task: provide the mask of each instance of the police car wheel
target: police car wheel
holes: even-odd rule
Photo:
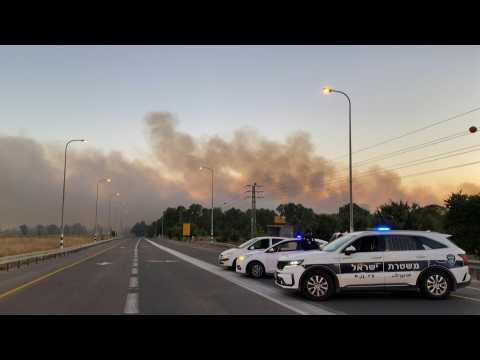
[[[257,261],[251,262],[248,266],[247,270],[248,274],[254,278],[261,278],[264,276],[265,272],[264,266],[259,262]]]
[[[450,292],[450,282],[448,276],[444,272],[437,270],[432,270],[425,275],[422,280],[422,290],[425,295],[430,298],[435,299],[443,299],[447,297]]]
[[[332,295],[334,288],[333,281],[329,275],[322,271],[313,271],[307,275],[303,281],[302,286],[302,291],[304,295],[308,298],[312,300],[319,301],[324,301],[328,299]]]

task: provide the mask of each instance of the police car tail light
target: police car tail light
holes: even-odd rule
[[[458,255],[462,258],[462,259],[464,263],[464,266],[467,266],[469,264],[469,260],[467,255],[461,254]]]

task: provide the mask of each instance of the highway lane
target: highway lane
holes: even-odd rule
[[[157,314],[296,314],[284,306],[280,305],[173,256],[151,245],[146,240],[132,239],[123,239],[108,247],[103,245],[71,257],[35,265],[16,271],[1,274],[0,314],[43,314],[47,315],[64,314],[122,314],[126,313]]]
[[[297,294],[290,294],[292,301],[304,302],[336,314],[354,314],[359,315],[363,314],[388,315],[442,315],[480,314],[480,286],[473,285],[468,288],[460,289],[452,294],[447,300],[433,301],[422,297],[417,293],[373,293],[341,294],[337,295],[327,302],[319,303],[308,301]],[[170,240],[164,240],[154,239],[157,243],[199,259],[214,265],[217,261],[218,255],[222,249],[206,248],[192,244]],[[264,278],[260,282],[273,288],[281,294],[285,292],[273,285],[273,278]],[[257,283],[258,281],[238,274],[235,275],[252,284]]]
[[[144,240],[139,245],[138,259],[139,299],[139,308],[141,314],[212,314],[216,315],[227,314],[241,315],[242,314],[254,315],[271,314],[286,315],[295,313],[284,307],[208,272],[155,247]]]
[[[0,272],[0,314],[121,314],[128,313],[151,314],[453,314],[480,314],[480,289],[462,289],[445,301],[433,301],[421,298],[418,294],[359,294],[339,295],[324,304],[307,301],[297,293],[283,291],[274,286],[272,277],[258,281],[221,268],[216,265],[218,253],[222,250],[215,248],[207,248],[181,242],[130,238],[94,247],[70,256],[48,261],[7,272]],[[10,289],[20,289],[10,294]]]
[[[97,248],[89,253],[78,254],[78,258],[66,265],[78,263],[62,270],[66,264],[57,265],[55,271],[59,271],[52,275],[12,294],[4,297],[0,293],[0,314],[31,314],[35,315],[78,314],[122,314],[124,309],[126,295],[128,290],[128,279],[130,272],[129,268],[132,250],[135,243],[130,239],[114,241],[112,245],[103,249]],[[36,265],[32,265],[31,271],[35,270]],[[42,271],[42,275],[38,274],[40,278],[45,275]],[[55,267],[54,263],[48,265]]]
[[[29,282],[39,277],[50,273],[56,269],[70,264],[74,262],[109,248],[115,244],[117,240],[115,240],[99,245],[95,246],[73,253],[63,256],[48,259],[44,261],[39,261],[37,264],[33,263],[29,265],[23,265],[18,268],[14,267],[7,271],[0,271],[0,294],[2,294],[8,290]]]

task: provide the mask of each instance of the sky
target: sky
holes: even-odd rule
[[[173,178],[192,176],[190,168],[177,168],[166,159],[158,154],[158,148],[165,150],[151,135],[157,125],[164,129],[169,126],[198,144],[207,144],[217,137],[233,145],[238,131],[252,131],[262,138],[280,145],[275,151],[281,152],[293,134],[305,132],[312,146],[311,153],[323,159],[341,159],[334,165],[341,169],[346,165],[348,146],[347,100],[338,94],[325,95],[320,91],[325,84],[347,92],[352,100],[352,139],[354,151],[480,106],[480,46],[252,46],[0,46],[0,136],[30,139],[43,146],[61,147],[68,138],[88,138],[88,145],[74,144],[74,152],[98,152],[107,157],[116,151],[129,163],[138,163],[162,172],[161,176]],[[353,154],[354,163],[466,130],[472,125],[480,125],[480,110],[471,114],[373,149]],[[401,185],[414,199],[413,188],[422,186],[443,194],[465,183],[480,185],[480,164],[471,167],[401,179]],[[369,164],[388,168],[405,162],[479,144],[474,134],[382,161],[374,161]],[[475,161],[480,151],[397,171],[400,176]],[[208,202],[208,194],[189,183],[189,195],[182,199],[188,202],[192,196]],[[151,113],[170,113],[170,120],[158,120],[160,124],[145,124]],[[226,189],[217,196],[227,198],[236,192]],[[374,210],[378,201],[365,198]],[[3,226],[16,223],[15,217],[3,222]],[[10,183],[0,190],[13,192]],[[324,209],[331,211],[336,205],[331,202]],[[209,148],[198,145],[195,151],[201,152]],[[142,213],[145,217],[152,216],[151,211]],[[242,168],[229,170],[241,174]],[[389,198],[386,192],[381,200]]]

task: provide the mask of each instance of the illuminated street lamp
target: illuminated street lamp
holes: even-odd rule
[[[211,228],[210,241],[213,242],[214,240],[213,235],[214,237],[213,224],[213,216],[214,206],[213,204],[214,198],[213,192],[214,194],[214,170],[211,168],[205,166],[201,166],[200,169],[201,170],[205,169],[210,171],[211,173]]]
[[[350,232],[354,232],[353,217],[353,211],[352,178],[352,148],[351,125],[351,101],[349,96],[345,92],[333,89],[327,86],[323,88],[323,94],[338,93],[343,95],[347,98],[349,106],[349,175],[350,197],[350,222],[349,229],[350,227]]]
[[[65,146],[64,167],[63,187],[62,194],[62,202],[61,213],[60,242],[60,248],[63,249],[64,243],[64,214],[65,194],[66,172],[67,162],[67,150],[70,143],[75,142],[81,142],[85,143],[88,141],[84,139],[74,139],[68,141]]]
[[[96,202],[95,221],[94,240],[95,242],[97,239],[98,213],[98,208],[99,190],[99,185],[103,182],[111,183],[111,179],[109,178],[104,178],[99,180],[98,179],[97,185]]]

